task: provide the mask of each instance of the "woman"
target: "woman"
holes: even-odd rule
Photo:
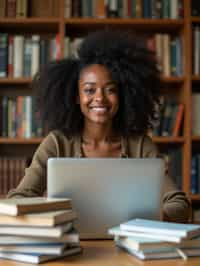
[[[91,34],[83,41],[78,52],[78,58],[73,58],[50,63],[47,67],[36,76],[33,84],[38,93],[38,103],[41,114],[50,131],[35,153],[30,167],[26,169],[25,175],[18,187],[9,192],[9,197],[30,196],[41,196],[46,188],[46,166],[48,157],[129,157],[133,158],[154,157],[158,156],[157,148],[146,134],[156,120],[156,107],[159,103],[159,95],[160,83],[159,76],[154,55],[146,47],[142,41],[131,37],[126,33],[106,30]],[[191,206],[184,192],[169,191],[163,197],[163,209],[164,219],[171,221],[185,222],[189,219]],[[174,189],[167,181],[166,190]]]

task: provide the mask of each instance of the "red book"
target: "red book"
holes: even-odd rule
[[[175,121],[174,126],[172,133],[173,138],[174,137],[177,137],[180,133],[181,124],[183,119],[184,110],[184,106],[183,104],[179,104],[178,109],[178,110]]]

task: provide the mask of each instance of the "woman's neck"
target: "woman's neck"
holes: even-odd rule
[[[114,134],[112,129],[111,125],[106,126],[104,125],[85,125],[83,130],[82,137],[83,141],[87,143],[92,143],[96,144],[104,142],[109,142],[114,140],[112,139],[116,139],[116,134]]]

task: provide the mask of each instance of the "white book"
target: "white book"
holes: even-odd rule
[[[39,243],[37,244],[27,244],[3,246],[0,246],[0,252],[7,252],[24,253],[35,253],[57,255],[61,255],[66,247],[66,244],[60,243]]]
[[[171,72],[170,68],[171,64],[170,59],[170,38],[171,38],[169,34],[163,34],[162,36],[163,52],[163,75],[167,77],[170,76]]]
[[[66,224],[56,226],[51,228],[47,227],[43,227],[17,226],[0,226],[0,234],[3,235],[12,235],[31,236],[35,236],[54,237],[61,237],[65,232],[69,232],[72,228],[72,224],[71,222]]]
[[[178,1],[180,0],[170,0],[170,18],[173,19],[178,19]]]
[[[25,130],[24,134],[25,133],[24,137],[27,138],[31,138],[32,134],[32,97],[30,96],[25,96]]]
[[[32,244],[37,245],[35,244],[48,243],[60,243],[75,244],[79,244],[79,233],[74,230],[68,232],[63,234],[62,236],[58,237],[46,237],[28,236],[6,236],[0,235],[0,246],[21,245]]]
[[[134,219],[127,222],[120,224],[120,229],[122,230],[138,232],[142,232],[148,234],[160,234],[164,237],[163,238],[167,235],[168,236],[172,236],[184,238],[191,238],[196,236],[200,234],[200,225],[190,224],[186,224],[167,222],[159,221],[143,219]]]
[[[24,36],[16,36],[18,35],[14,36],[13,47],[13,75],[15,78],[24,76],[23,75],[24,63]]]
[[[143,232],[129,231],[121,230],[120,227],[116,227],[109,229],[108,232],[111,235],[125,237],[140,237],[152,239],[171,242],[177,243],[180,243],[182,240],[182,238],[178,236],[173,236],[156,234]]]
[[[72,5],[71,0],[64,0],[64,17],[66,18],[70,18],[71,16],[71,15],[72,11],[71,13]]]
[[[57,259],[72,255],[80,253],[82,250],[82,248],[80,247],[76,247],[68,249],[67,249],[60,255],[47,255],[31,253],[27,254],[22,253],[6,252],[0,252],[0,258],[5,259],[20,261],[21,262],[25,262],[37,264],[43,262]]]
[[[31,71],[31,76],[34,76],[39,69],[40,59],[40,36],[38,35],[33,35],[32,38],[32,50]]]

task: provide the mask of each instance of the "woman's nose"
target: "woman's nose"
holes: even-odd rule
[[[97,90],[95,96],[95,98],[97,101],[101,101],[105,98],[104,91],[100,88],[98,89]]]

